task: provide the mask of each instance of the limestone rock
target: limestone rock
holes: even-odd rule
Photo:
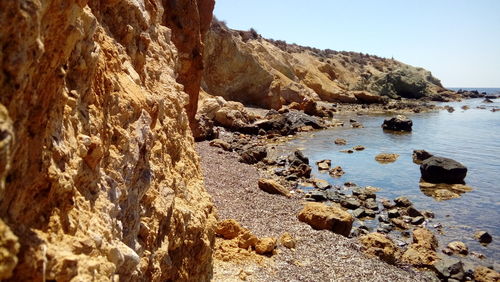
[[[295,239],[290,233],[286,232],[280,237],[280,243],[287,248],[293,249],[294,248],[295,248],[297,243]]]
[[[429,267],[433,265],[438,259],[436,251],[437,245],[438,245],[436,237],[427,229],[423,228],[418,228],[413,231],[413,243],[409,247],[403,254],[400,261],[419,267]]]
[[[340,234],[347,237],[351,230],[354,219],[351,215],[340,208],[336,206],[329,206],[319,203],[307,203],[297,216],[299,220],[308,224],[315,229],[319,230],[324,229]]]
[[[334,143],[337,145],[346,145],[347,143],[348,142],[344,139],[342,138],[338,138],[334,140]]]
[[[273,253],[271,252],[275,249],[277,241],[276,238],[260,238],[255,245],[255,249],[256,253],[260,254],[264,254]]]
[[[462,242],[458,241],[452,241],[454,242],[450,242],[447,246],[452,252],[457,254],[466,255],[468,254],[468,248],[466,244]]]
[[[380,233],[374,232],[376,233],[371,233],[361,237],[359,239],[363,246],[365,252],[373,256],[378,257],[384,261],[391,264],[395,262],[396,247],[392,240],[385,235]]]
[[[259,188],[264,191],[271,194],[278,194],[283,195],[288,197],[290,196],[290,192],[283,186],[274,180],[261,178],[260,180],[259,178],[258,184]]]
[[[4,131],[3,106],[0,116],[0,178],[8,178],[0,202],[2,219],[16,235],[22,248],[11,280],[16,281],[43,281],[42,263],[45,259],[46,280],[72,281],[107,281],[115,275],[133,280],[164,281],[209,279],[212,266],[212,246],[214,241],[215,213],[209,196],[205,190],[189,124],[194,119],[202,71],[203,36],[212,18],[214,0],[178,1],[92,1],[72,0],[64,1],[43,0],[27,2],[0,1],[1,41],[0,104],[5,107],[14,125],[11,136]],[[10,272],[15,252],[14,241],[9,239],[9,263],[1,264]],[[4,158],[5,139],[11,139],[10,158]],[[111,246],[115,247],[115,257],[106,255]],[[77,246],[75,242],[94,242],[87,246]],[[11,159],[10,168],[3,161]]]
[[[399,155],[400,154],[392,154],[386,153],[382,153],[375,156],[375,160],[378,162],[383,163],[390,163],[394,162],[398,159]]]
[[[500,281],[500,273],[496,271],[483,266],[479,266],[475,268],[474,273],[474,280],[478,282],[488,282],[493,281],[495,282]]]

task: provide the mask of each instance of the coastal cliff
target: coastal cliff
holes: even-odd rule
[[[276,109],[293,102],[301,103],[305,99],[331,102],[364,103],[382,102],[386,99],[395,98],[425,98],[434,99],[447,91],[442,86],[439,80],[426,70],[408,65],[392,59],[386,59],[370,55],[352,52],[339,52],[331,50],[323,50],[291,44],[281,41],[262,38],[255,30],[241,31],[230,29],[222,22],[215,19],[207,35],[204,57],[205,67],[202,84],[203,90],[210,94],[246,104]]]
[[[0,279],[10,278],[17,281],[67,280],[90,281],[133,280],[156,281],[179,280],[208,280],[211,274],[215,219],[213,205],[205,190],[188,121],[194,117],[202,69],[203,36],[210,24],[214,0],[179,1],[85,0],[57,0],[23,1],[0,1],[0,185]]]

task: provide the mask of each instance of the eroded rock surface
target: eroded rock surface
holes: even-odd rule
[[[0,104],[6,107],[13,126],[10,169],[4,173],[3,142],[7,136],[1,130],[2,178],[6,175],[6,186],[1,196],[0,216],[19,239],[21,247],[12,279],[19,281],[35,281],[50,280],[107,281],[111,279],[164,281],[171,280],[206,280],[210,273],[215,220],[212,204],[203,186],[188,120],[197,111],[193,106],[199,89],[202,60],[202,37],[211,20],[214,0],[183,1],[150,1],[43,0],[39,1],[0,1]]]

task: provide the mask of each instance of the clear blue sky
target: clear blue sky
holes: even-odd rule
[[[318,48],[361,52],[396,59],[409,64],[426,68],[442,81],[446,87],[500,87],[500,0],[322,0],[216,0],[215,15],[221,20],[225,20],[230,28],[246,30],[252,27],[265,37]]]

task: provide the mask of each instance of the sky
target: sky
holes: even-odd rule
[[[215,14],[219,20],[224,20],[230,28],[245,30],[253,28],[266,38],[279,39],[292,43],[324,49],[361,52],[398,60],[402,62],[429,70],[447,87],[500,87],[500,0],[317,0],[216,0]]]

